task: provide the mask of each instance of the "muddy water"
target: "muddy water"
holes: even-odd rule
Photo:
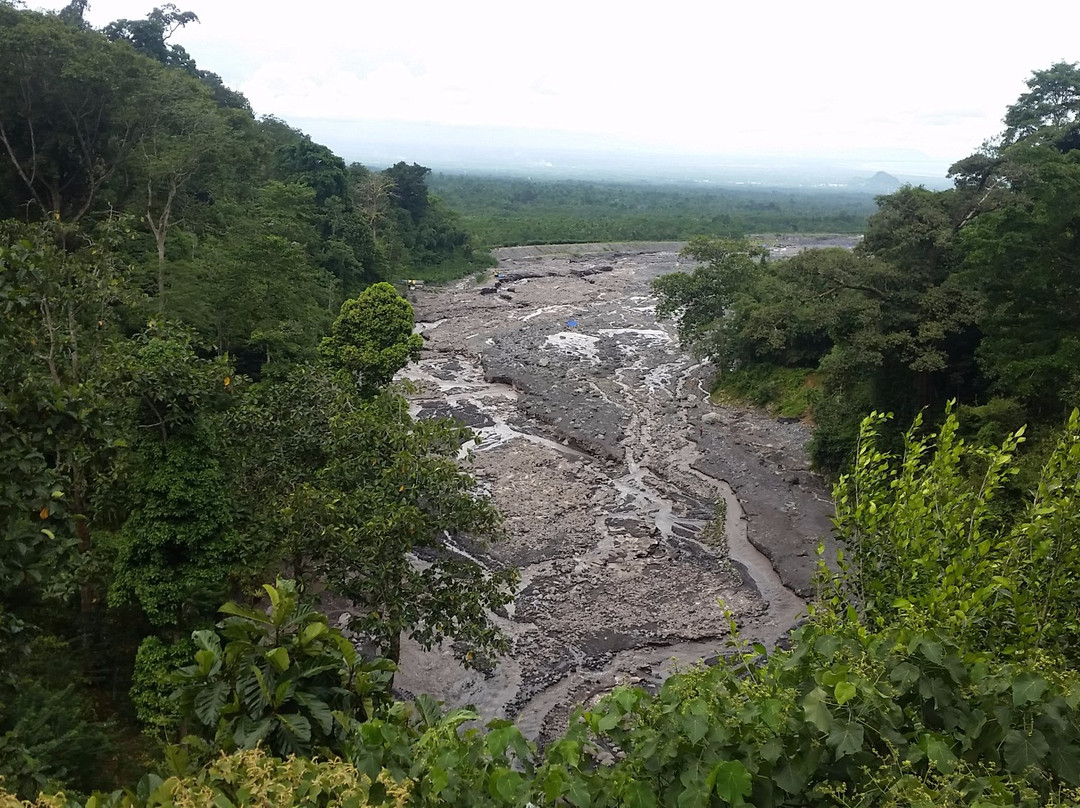
[[[680,351],[670,323],[657,322],[648,282],[662,273],[685,268],[672,245],[653,245],[650,252],[562,252],[550,247],[538,256],[518,248],[502,258],[498,280],[478,285],[472,278],[447,289],[417,291],[413,302],[427,349],[423,360],[404,373],[421,390],[412,400],[417,414],[454,415],[474,428],[478,441],[462,451],[506,518],[506,540],[487,547],[459,546],[461,554],[493,568],[511,565],[522,571],[516,601],[495,619],[511,640],[511,651],[492,672],[465,671],[453,645],[427,652],[405,641],[397,686],[414,693],[428,692],[455,705],[472,703],[486,716],[512,716],[531,738],[558,732],[572,706],[625,681],[654,684],[673,669],[724,652],[732,614],[744,638],[772,646],[800,615],[813,563],[813,547],[828,527],[829,501],[820,482],[805,469],[805,427],[777,422],[762,414],[712,406],[704,392],[710,369]]]

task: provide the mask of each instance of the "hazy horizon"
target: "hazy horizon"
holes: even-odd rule
[[[708,173],[725,163],[797,170],[843,182],[844,171],[870,175],[879,170],[918,181],[943,183],[946,168],[1001,132],[1004,109],[1020,95],[1032,71],[1080,58],[1074,34],[1080,26],[1080,3],[1034,0],[1024,7],[1028,20],[1051,19],[1034,37],[1017,36],[1016,21],[967,0],[952,3],[912,0],[901,11],[844,0],[812,4],[783,0],[753,7],[676,0],[646,14],[606,0],[587,3],[557,0],[536,8],[479,0],[447,5],[430,0],[372,6],[328,0],[297,6],[278,0],[192,0],[178,5],[199,15],[200,22],[176,32],[172,40],[250,100],[256,114],[280,117],[350,160],[376,163],[403,160],[462,170],[507,163],[517,170],[598,172],[655,170],[664,176],[698,168]],[[155,0],[91,0],[87,18],[97,28],[118,18],[145,18]],[[27,7],[59,10],[68,0],[26,0]]]

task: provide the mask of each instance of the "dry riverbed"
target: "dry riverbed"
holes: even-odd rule
[[[492,673],[465,671],[452,645],[428,653],[405,640],[396,686],[406,692],[431,694],[453,706],[474,704],[485,717],[512,716],[529,736],[543,739],[561,730],[572,707],[624,681],[654,684],[676,665],[689,665],[723,651],[732,612],[745,638],[774,645],[803,611],[816,560],[813,548],[828,531],[831,506],[825,485],[805,467],[806,426],[778,421],[760,412],[711,405],[705,392],[711,369],[681,351],[670,322],[657,322],[648,282],[666,272],[691,269],[674,244],[507,248],[501,252],[497,278],[410,292],[426,347],[423,360],[403,374],[420,386],[413,403],[419,415],[453,415],[471,425],[481,437],[471,464],[506,518],[506,539],[487,548],[461,547],[460,552],[490,567],[514,566],[521,570],[521,584],[513,605],[496,619],[513,646]]]

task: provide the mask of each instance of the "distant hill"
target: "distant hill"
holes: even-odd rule
[[[868,179],[856,178],[850,181],[849,187],[856,188],[862,188],[877,193],[890,193],[902,187],[903,183],[896,177],[884,171],[878,171]]]

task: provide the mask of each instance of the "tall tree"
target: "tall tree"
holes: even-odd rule
[[[219,164],[236,154],[235,135],[226,114],[214,104],[207,89],[183,73],[169,70],[161,75],[153,113],[139,142],[131,175],[144,188],[143,217],[153,236],[157,255],[157,305],[160,312],[166,311],[167,268],[167,242],[171,231],[180,223],[185,210],[193,204],[193,192],[206,194],[206,184]]]
[[[57,18],[21,12],[0,6],[0,149],[11,174],[11,181],[21,187],[22,195],[11,194],[4,215],[13,215],[30,205],[39,214],[75,223],[94,208],[106,183],[123,167],[136,147],[146,124],[147,97],[155,83],[154,65],[125,46],[112,44],[99,35],[74,29]]]

